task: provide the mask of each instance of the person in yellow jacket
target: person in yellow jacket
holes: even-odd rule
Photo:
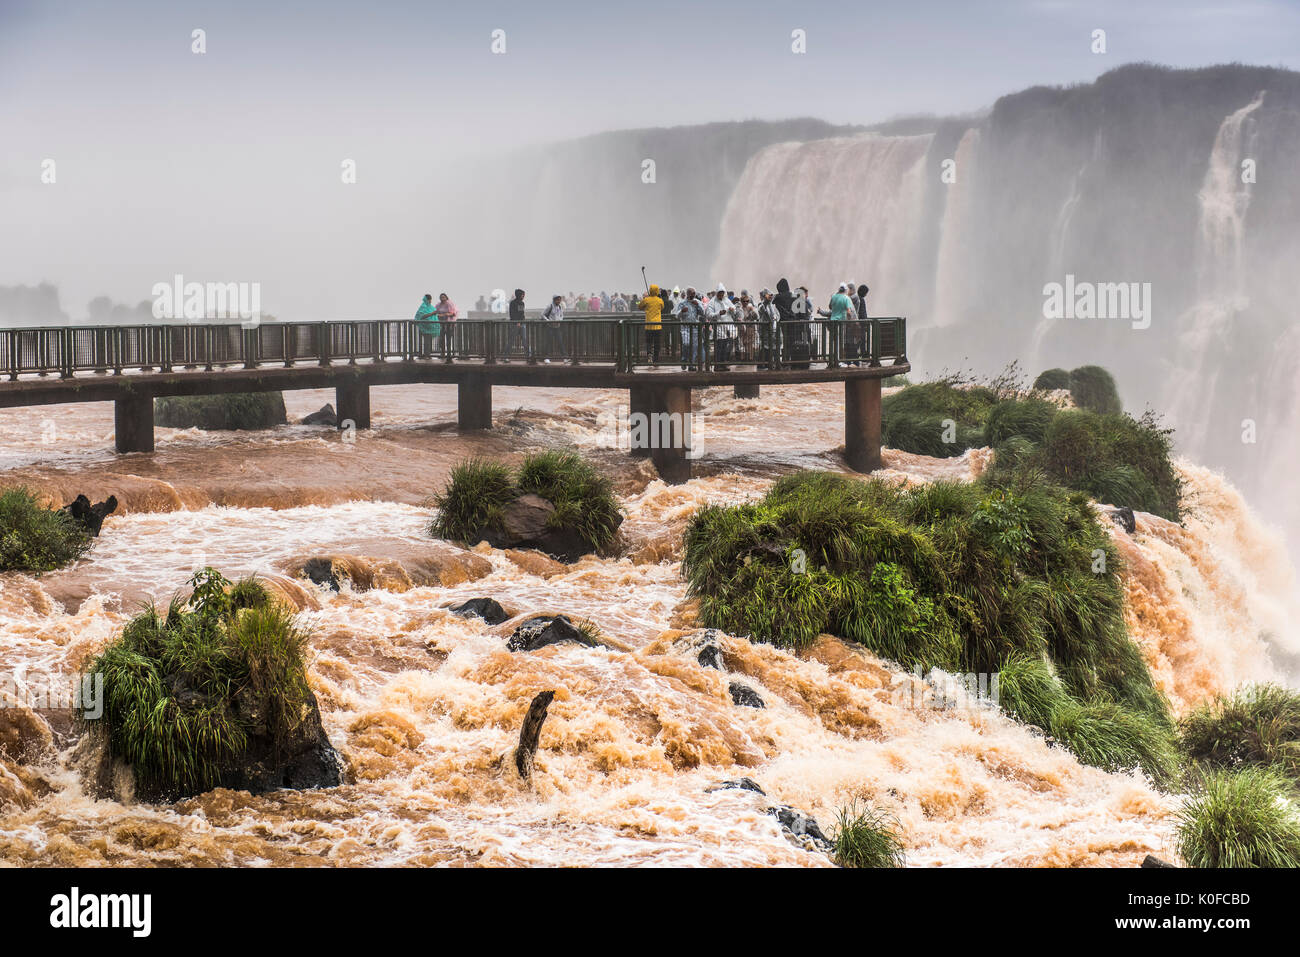
[[[653,283],[649,288],[647,295],[639,301],[638,306],[645,311],[645,328],[647,344],[647,352],[650,356],[653,364],[658,365],[661,346],[662,328],[661,318],[664,303],[659,294],[659,287]]]

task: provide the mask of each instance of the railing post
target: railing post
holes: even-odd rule
[[[65,328],[62,332],[61,362],[60,377],[65,379],[73,377],[73,358],[72,354],[74,341],[73,329]]]
[[[895,360],[895,365],[903,364],[907,362],[906,335],[906,317],[898,317],[896,326],[897,330],[898,355]]]
[[[575,366],[580,365],[580,360],[578,354],[578,324],[583,320],[563,320],[570,326],[569,339],[570,365]]]
[[[880,367],[880,321],[877,319],[871,319],[870,324],[871,343],[870,350],[870,357],[869,366],[874,367]]]
[[[322,367],[330,365],[330,345],[329,338],[330,334],[328,324],[324,322],[319,322],[316,324],[317,336],[317,341],[318,363]]]
[[[485,345],[485,364],[496,364],[496,332],[497,322],[493,320],[487,320],[482,322],[482,327],[484,331]]]

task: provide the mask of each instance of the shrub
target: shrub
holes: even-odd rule
[[[1036,390],[1052,391],[1070,388],[1070,372],[1060,368],[1053,368],[1040,373],[1033,383],[1032,388]]]
[[[954,457],[983,442],[983,426],[990,410],[998,400],[998,392],[989,386],[973,385],[955,376],[948,377],[907,387],[882,399],[882,442],[889,447],[913,453],[937,457]],[[952,441],[944,441],[950,431]]]
[[[535,494],[550,501],[556,509],[549,522],[552,527],[573,530],[591,549],[599,548],[611,541],[621,522],[621,514],[610,479],[572,452],[545,451],[525,457],[518,471],[517,484],[521,492]]]
[[[804,647],[824,631],[856,641],[908,669],[937,667],[951,673],[991,673],[1005,666],[1020,669],[1008,693],[1027,719],[1080,745],[1082,758],[1115,767],[1141,764],[1155,779],[1167,779],[1173,729],[1168,710],[1124,624],[1118,555],[1084,495],[1039,482],[962,484],[938,482],[911,488],[823,473],[802,473],[779,480],[761,501],[733,506],[707,506],[696,513],[686,531],[683,567],[690,593],[700,599],[700,623],[787,647]],[[1099,722],[1125,723],[1115,739],[1102,741]],[[1044,681],[1026,662],[1042,661],[1061,689]],[[1092,571],[1097,550],[1106,556],[1105,572]]]
[[[1242,687],[1229,696],[1221,696],[1196,708],[1181,720],[1181,745],[1188,761],[1215,770],[1231,771],[1249,767],[1271,768],[1290,779],[1293,788],[1300,783],[1300,693],[1274,684]]]
[[[602,548],[612,540],[623,518],[610,480],[573,452],[547,451],[526,456],[516,473],[502,463],[473,459],[455,467],[444,490],[434,496],[433,503],[438,510],[428,529],[433,536],[472,545],[478,542],[486,529],[500,529],[506,506],[522,494],[536,494],[553,504],[554,512],[548,520],[548,528],[573,534],[589,549]]]
[[[505,506],[520,494],[510,468],[502,463],[472,458],[454,467],[448,483],[442,492],[434,495],[433,504],[438,510],[430,525],[429,532],[435,537],[468,543],[484,528],[498,525]]]
[[[992,442],[996,457],[988,477],[1006,481],[1013,475],[1034,476],[1088,493],[1098,501],[1118,506],[1126,506],[1177,521],[1181,519],[1183,483],[1172,462],[1172,431],[1162,427],[1150,411],[1137,420],[1126,414],[1103,415],[1083,409],[1053,411],[1050,417],[1044,414],[1049,405],[1032,399],[1003,402],[991,412],[984,439]]]
[[[1042,442],[1048,426],[1059,411],[1055,405],[1040,399],[1006,399],[992,408],[985,424],[983,438],[983,445],[996,447],[1014,437],[1020,437],[1034,443]]]
[[[855,802],[838,811],[836,832],[833,841],[835,862],[840,866],[847,868],[894,868],[906,866],[903,843],[896,830],[895,823],[885,812],[868,804]]]
[[[287,609],[274,602],[261,584],[249,578],[233,586],[210,567],[191,578],[194,589],[188,600],[174,599],[164,613],[150,606],[126,624],[119,638],[90,663],[86,673],[103,675],[104,705],[102,719],[88,722],[93,733],[105,736],[110,755],[131,765],[139,788],[146,794],[165,796],[201,791],[217,785],[228,767],[242,757],[253,735],[269,737],[280,748],[316,708],[303,663],[306,638]]]
[[[23,486],[0,491],[0,571],[20,571],[36,573],[51,571],[76,561],[90,549],[93,540],[84,527],[66,512],[41,506],[32,492]]]
[[[1120,414],[1123,410],[1114,379],[1108,371],[1098,366],[1084,366],[1072,370],[1069,375],[1069,385],[1072,399],[1076,406],[1104,415]]]
[[[155,417],[158,425],[173,428],[198,428],[204,430],[259,430],[285,424],[287,420],[283,395],[279,392],[259,392],[196,396],[162,397],[155,399]]]
[[[1236,772],[1211,772],[1179,810],[1176,838],[1178,852],[1189,866],[1199,868],[1300,868],[1300,823],[1295,806],[1288,798],[1286,782],[1274,772],[1261,768],[1249,767]]]

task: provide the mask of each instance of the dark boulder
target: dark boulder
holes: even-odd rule
[[[1119,507],[1109,510],[1109,516],[1113,522],[1123,528],[1130,535],[1136,532],[1136,520],[1133,509],[1128,507]]]
[[[807,850],[833,855],[834,850],[833,844],[822,831],[814,818],[788,806],[780,805],[768,808],[767,813],[776,818],[788,838],[795,844]]]
[[[538,616],[521,623],[512,634],[507,643],[507,649],[513,652],[524,651],[535,651],[548,645],[563,643],[576,643],[589,647],[595,647],[596,643],[587,638],[564,614],[555,616]]]
[[[301,420],[301,424],[306,425],[320,425],[332,427],[337,427],[337,414],[332,404],[327,403],[318,411],[304,416]]]
[[[1175,868],[1178,866],[1151,855],[1147,854],[1140,866],[1142,868]]]
[[[92,504],[85,494],[79,494],[74,501],[63,507],[63,511],[67,513],[84,527],[91,536],[98,537],[105,517],[116,510],[118,502],[115,496],[110,495],[108,499],[103,502]]]
[[[722,652],[718,639],[718,632],[714,629],[709,629],[704,632],[698,647],[697,659],[701,666],[721,671],[725,671]]]
[[[751,688],[739,682],[732,681],[728,689],[733,702],[737,706],[756,708],[765,708],[765,703],[759,694]]]
[[[450,606],[450,610],[455,614],[464,618],[470,618],[475,617],[481,619],[490,625],[495,625],[505,622],[510,617],[496,600],[488,597],[470,599],[462,603]]]
[[[505,506],[499,524],[481,529],[476,537],[499,549],[536,549],[564,562],[575,561],[594,550],[572,529],[551,527],[549,523],[555,513],[554,505],[545,498],[529,493],[518,497]]]
[[[751,791],[760,795],[766,796],[764,790],[754,781],[750,778],[746,777],[722,781],[714,784],[706,788],[706,793],[711,793],[722,790],[733,789],[741,789]]]
[[[324,558],[312,558],[305,562],[302,569],[302,575],[314,583],[327,587],[331,590],[336,592],[340,590],[340,583],[331,560]]]

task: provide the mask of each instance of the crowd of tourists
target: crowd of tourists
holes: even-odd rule
[[[545,362],[565,356],[566,340],[559,322],[576,313],[642,314],[644,318],[644,350],[651,364],[659,365],[662,359],[675,358],[684,370],[703,369],[709,356],[714,370],[727,371],[732,363],[752,363],[760,367],[772,364],[779,350],[787,362],[805,362],[824,357],[855,366],[865,363],[868,355],[867,302],[869,286],[848,281],[839,284],[822,310],[816,307],[807,286],[793,287],[782,277],[773,289],[763,288],[753,297],[748,290],[730,291],[723,284],[703,293],[694,286],[666,288],[650,283],[644,295],[598,292],[588,296],[555,294],[537,316],[528,317],[525,290],[516,288],[505,309],[491,308],[486,298],[479,296],[476,311],[498,313],[509,325],[501,345],[501,357],[507,361],[513,355]],[[433,351],[465,355],[466,336],[456,342],[457,307],[445,292],[436,301],[427,293],[414,316],[418,330],[435,341]],[[532,326],[538,318],[547,325]]]

